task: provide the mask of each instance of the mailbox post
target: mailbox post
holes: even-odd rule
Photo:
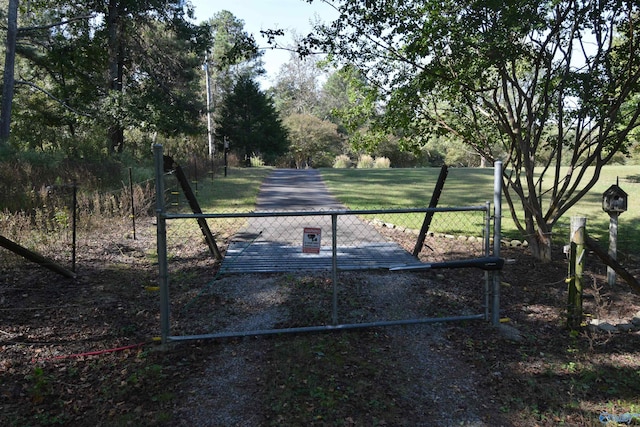
[[[616,183],[607,189],[603,194],[602,209],[610,215],[609,237],[609,254],[614,260],[617,259],[617,242],[618,220],[619,215],[627,210],[628,196]],[[616,281],[616,273],[611,267],[607,267],[607,277],[609,285],[614,285]]]

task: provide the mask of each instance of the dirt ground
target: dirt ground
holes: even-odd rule
[[[510,260],[501,276],[501,329],[476,321],[368,328],[326,334],[269,336],[189,341],[162,348],[154,338],[159,334],[159,312],[153,226],[147,218],[136,240],[117,227],[84,240],[78,255],[77,279],[68,279],[19,259],[1,248],[0,295],[0,425],[390,425],[446,425],[503,426],[601,425],[598,415],[640,412],[640,331],[632,322],[640,319],[640,299],[621,280],[614,287],[607,286],[605,268],[592,254],[587,257],[584,328],[570,333],[565,326],[567,264],[559,250],[552,263],[539,263],[522,247],[503,247],[503,257]],[[318,309],[328,302],[329,275],[279,274],[216,277],[216,267],[197,244],[192,253],[183,253],[172,283],[172,327],[176,332],[238,329],[252,330],[274,326],[283,328],[329,323],[327,311]],[[453,316],[483,312],[483,272],[470,269],[395,274],[378,271],[340,273],[341,318],[352,321],[421,316]],[[414,237],[388,230],[390,237],[411,248]],[[640,267],[638,257],[626,257],[622,260],[637,278]],[[586,326],[594,318],[619,327],[608,331]],[[239,294],[250,283],[251,295]]]

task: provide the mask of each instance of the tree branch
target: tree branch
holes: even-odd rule
[[[18,28],[18,33],[19,37],[22,33],[32,32],[41,30],[45,30],[65,25],[74,22],[82,20],[87,20],[92,18],[96,15],[90,14],[68,19],[64,21],[38,26],[24,27]]]
[[[84,117],[90,118],[94,117],[89,114],[81,112],[76,109],[72,107],[62,100],[58,98],[46,90],[33,83],[21,80],[14,81],[16,85],[23,85],[28,86],[39,91],[43,93],[50,98],[58,103],[65,108],[74,113]]]

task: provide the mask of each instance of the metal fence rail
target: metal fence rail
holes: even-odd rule
[[[290,211],[211,213],[186,214],[166,212],[164,200],[164,174],[162,168],[162,146],[155,146],[157,189],[157,233],[160,291],[161,337],[163,342],[288,333],[324,331],[420,323],[429,323],[459,320],[492,319],[499,303],[494,276],[497,272],[485,272],[485,286],[478,298],[483,300],[484,312],[450,317],[432,317],[351,322],[342,323],[339,314],[340,273],[347,271],[372,268],[385,269],[400,265],[407,267],[424,265],[410,254],[412,248],[398,244],[397,239],[414,242],[425,214],[437,214],[424,245],[432,260],[444,262],[463,259],[471,254],[475,258],[491,256],[491,238],[500,240],[499,229],[492,234],[490,204],[479,206],[432,208],[409,208],[362,210]],[[324,271],[331,274],[330,319],[323,324],[288,328],[251,328],[247,330],[191,330],[182,318],[175,324],[169,319],[172,311],[182,313],[190,302],[169,300],[170,275],[183,287],[183,279],[176,276],[188,274],[179,267],[180,259],[197,256],[188,251],[199,237],[195,219],[207,220],[217,239],[223,241],[225,257],[214,279],[226,274],[293,271]],[[321,239],[307,252],[304,229],[321,230]],[[172,328],[181,332],[171,336]]]

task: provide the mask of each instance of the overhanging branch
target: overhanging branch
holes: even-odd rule
[[[69,24],[73,22],[90,19],[94,17],[93,13],[88,15],[85,15],[72,18],[62,21],[54,23],[44,25],[27,27],[22,27],[18,29],[18,37],[23,33],[34,32],[34,31],[45,30],[65,25]]]
[[[76,109],[72,107],[62,100],[58,98],[46,90],[33,83],[27,81],[19,80],[14,83],[17,85],[23,85],[28,86],[39,91],[43,93],[50,98],[58,103],[65,108],[74,113],[87,118],[92,118],[91,114],[81,112]]]

